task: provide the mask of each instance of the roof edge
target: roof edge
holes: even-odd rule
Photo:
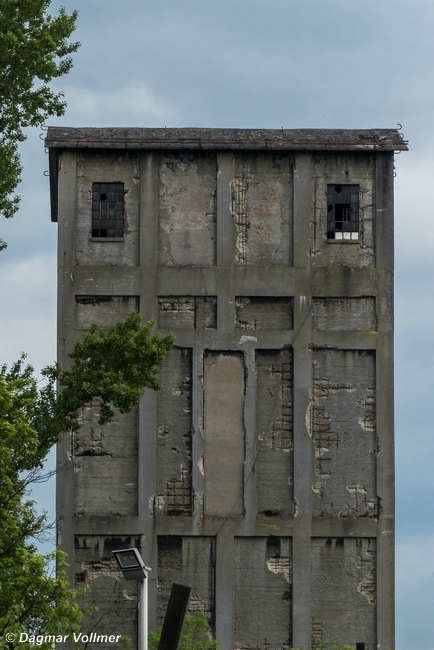
[[[407,143],[397,129],[234,129],[204,128],[78,128],[48,127],[45,145],[50,149],[76,148],[99,149],[184,149],[281,150],[303,150],[308,151],[323,150],[377,150],[404,151],[408,150]]]

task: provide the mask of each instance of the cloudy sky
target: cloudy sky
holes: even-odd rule
[[[434,650],[434,598],[433,437],[429,406],[433,398],[434,339],[433,334],[434,308],[434,234],[431,196],[434,176],[434,3],[430,0],[186,0],[68,0],[52,1],[53,13],[62,3],[68,11],[80,9],[76,37],[82,44],[69,77],[56,81],[55,87],[64,92],[69,106],[64,118],[50,120],[50,125],[89,126],[179,126],[259,128],[394,128],[400,123],[411,150],[396,156],[396,356],[397,582],[397,650]],[[2,310],[0,326],[0,362],[12,362],[25,350],[37,370],[55,359],[56,277],[56,225],[50,223],[47,169],[49,164],[37,129],[32,131],[22,149],[24,172],[20,192],[23,198],[20,212],[12,221],[0,223],[1,235],[10,245],[0,256],[0,291]],[[46,486],[35,495],[43,506],[52,510],[52,488]]]

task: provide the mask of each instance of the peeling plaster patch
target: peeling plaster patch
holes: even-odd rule
[[[235,156],[235,178],[231,183],[231,212],[235,228],[236,238],[235,264],[241,266],[246,266],[255,264],[265,266],[291,264],[292,258],[292,154],[267,153],[260,156],[250,152],[237,152]]]
[[[204,457],[203,453],[202,453],[197,463],[197,465],[202,476],[204,476]]]
[[[108,327],[124,319],[133,311],[139,311],[139,296],[93,295],[76,295],[75,298],[76,303],[75,308],[75,320],[77,329],[89,329],[94,322],[98,323],[101,327]]]
[[[216,199],[217,161],[215,152],[165,152],[161,154],[159,174],[159,223],[158,250],[160,266],[192,266],[196,267],[211,266],[215,265],[216,249]]]
[[[171,516],[178,515],[191,515],[192,505],[191,476],[188,469],[183,469],[181,464],[181,475],[177,478],[172,478],[166,481],[164,496],[164,504],[167,504],[167,514]]]
[[[375,389],[369,387],[363,400],[359,401],[358,404],[364,408],[363,416],[359,418],[358,422],[360,426],[364,431],[371,432],[375,431],[376,422],[375,407]]]
[[[335,538],[312,538],[312,636],[319,640],[320,633],[323,639],[333,639],[339,636],[342,643],[355,647],[362,639],[369,648],[376,648],[376,577],[375,573],[376,559],[376,542],[374,538],[347,537]]]
[[[203,441],[204,439],[204,432],[203,419],[203,415],[199,416],[197,423],[198,430]]]
[[[162,501],[156,513],[170,516],[191,515],[192,511],[192,400],[192,348],[173,348],[161,363],[160,377],[164,387],[157,394],[157,455],[158,459],[157,468],[157,492]]]
[[[240,339],[236,346],[241,345],[246,342],[257,342],[258,339],[257,338],[253,336],[249,336],[243,335]]]
[[[312,438],[312,402],[309,402],[309,403],[306,410],[305,421],[307,432],[310,438]]]
[[[346,486],[346,488],[350,493],[354,493],[357,492],[362,494],[366,494],[367,492],[366,487],[364,486],[359,485],[356,485],[352,486]]]
[[[198,536],[184,537],[173,535],[157,537],[157,544],[158,548],[157,557],[159,583],[157,603],[157,624],[161,625],[164,617],[171,589],[173,583],[191,585],[192,591],[190,603],[194,606],[191,611],[198,611],[197,607],[204,611],[213,629],[215,624],[215,538]]]
[[[301,312],[306,308],[307,302],[307,297],[304,295],[300,295],[299,298],[299,309]]]
[[[246,439],[245,444],[245,453],[244,462],[247,463],[252,457],[252,450],[250,445]]]
[[[204,493],[202,490],[201,492],[197,493],[195,492],[193,496],[193,515],[195,515],[199,512],[202,517],[203,515]]]
[[[376,330],[375,297],[365,297],[355,298],[313,298],[312,319],[314,329],[322,331],[371,331]]]
[[[215,329],[217,326],[217,300],[216,296],[159,296],[159,328],[187,330],[196,329]]]
[[[231,193],[232,197],[231,210],[236,232],[236,263],[242,266],[247,266],[247,249],[248,229],[247,208],[246,201],[248,185],[248,177],[236,177],[231,183]]]
[[[365,547],[367,546],[360,543],[359,546],[359,550],[360,554],[358,558],[357,567],[364,575],[363,579],[359,583],[357,587],[357,591],[367,598],[370,605],[376,605],[376,557],[375,548]]]
[[[263,647],[265,635],[267,638],[267,647],[274,650],[292,647],[292,573],[291,568],[292,548],[291,539],[287,537],[276,537],[272,535],[268,537],[235,537],[235,561],[234,565],[235,579],[234,608],[234,647],[254,649]],[[255,594],[255,603],[252,607],[252,594]],[[266,633],[264,629],[264,622],[266,622]]]
[[[311,628],[311,644],[312,648],[316,648],[316,646],[320,644],[324,639],[324,627],[322,622],[314,617],[312,617]]]
[[[371,351],[315,349],[313,355],[312,404],[310,426],[313,448],[313,468],[312,489],[314,494],[313,511],[315,516],[350,517],[377,517],[376,474],[375,393],[375,353]],[[361,494],[360,485],[365,490]]]
[[[206,611],[207,604],[205,600],[202,599],[196,595],[195,595],[190,598],[190,600],[188,610],[190,612]]]
[[[76,535],[75,540],[74,560],[75,572],[75,586],[87,585],[91,588],[82,594],[81,605],[86,609],[89,605],[97,603],[98,611],[87,613],[82,622],[83,630],[91,630],[99,634],[106,634],[108,629],[115,629],[117,633],[136,639],[138,619],[137,613],[138,597],[138,585],[134,582],[128,582],[123,578],[111,550],[135,547],[141,550],[140,537],[122,536],[124,537],[83,535]]]
[[[163,513],[165,505],[165,500],[163,496],[159,496],[155,494],[150,497],[148,502],[149,514],[154,517],[158,515]]]
[[[138,600],[136,596],[132,595],[131,595],[126,589],[122,591],[122,594],[125,600],[129,600],[134,602],[136,605]]]
[[[285,297],[236,297],[236,328],[243,330],[289,330],[293,329],[293,299]]]
[[[266,563],[268,569],[273,573],[277,575],[281,573],[289,584],[291,581],[291,565],[289,557],[281,557],[279,558],[267,558]]]
[[[257,433],[256,485],[258,513],[263,516],[293,516],[293,377],[292,349],[283,350],[256,350],[255,359],[257,370],[257,400],[256,411]]]
[[[138,408],[128,415],[117,412],[113,421],[103,426],[97,424],[100,413],[99,403],[96,399],[91,405],[84,407],[81,411],[79,421],[82,427],[71,435],[71,443],[74,469],[75,511],[79,515],[102,516],[135,516],[137,512],[137,492],[138,470],[137,454],[138,442]],[[126,485],[131,486],[127,490]]]

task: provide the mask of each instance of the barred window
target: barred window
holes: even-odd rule
[[[124,183],[93,183],[92,192],[92,237],[105,238],[118,237],[120,238],[124,236]]]
[[[358,240],[359,236],[359,185],[337,185],[327,185],[327,204],[328,208],[327,227],[327,239],[352,240]]]

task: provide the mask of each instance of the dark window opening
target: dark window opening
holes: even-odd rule
[[[92,237],[101,238],[122,238],[124,235],[124,183],[93,183],[92,192]]]
[[[356,645],[356,650],[365,650],[365,643],[363,642],[357,642]]]
[[[343,547],[344,545],[344,538],[336,538],[336,547]]]
[[[337,224],[344,221],[350,221],[350,211],[351,205],[349,204],[336,204],[335,207],[335,216],[336,224]]]
[[[341,240],[358,240],[359,236],[359,185],[327,185],[327,210],[328,214],[327,221],[327,238]]]
[[[268,558],[281,558],[281,543],[280,538],[271,535],[267,538],[266,547],[266,553]]]

